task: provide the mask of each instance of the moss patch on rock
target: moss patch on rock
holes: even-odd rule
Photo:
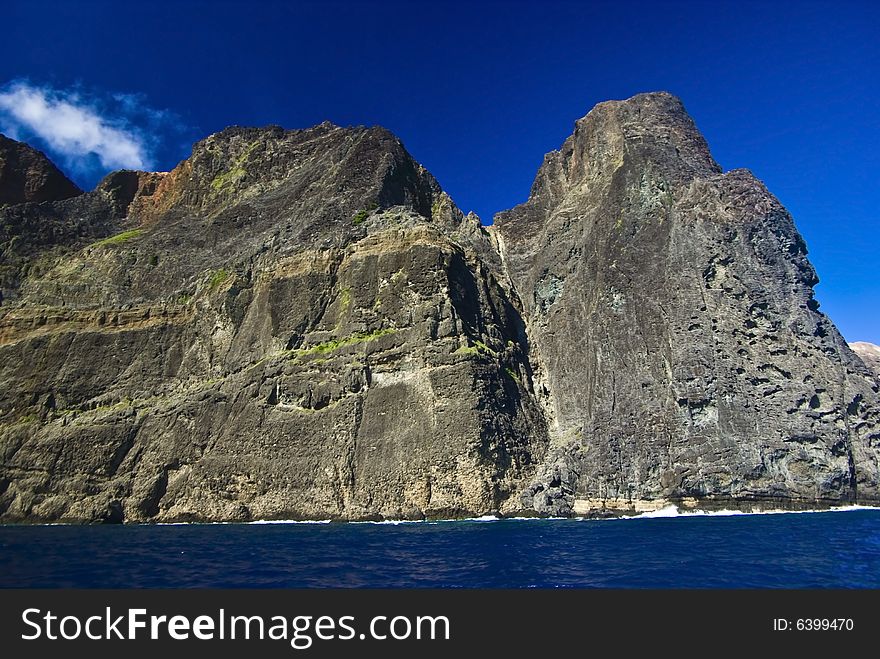
[[[90,247],[102,247],[122,244],[138,237],[143,234],[143,229],[131,229],[93,243]]]

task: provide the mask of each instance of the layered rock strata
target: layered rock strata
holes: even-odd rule
[[[90,193],[15,199],[0,209],[0,518],[4,521],[200,521],[204,520],[442,518],[487,514],[601,515],[657,509],[671,502],[688,507],[811,507],[878,500],[878,381],[818,307],[812,291],[817,279],[791,217],[759,181],[744,169],[722,173],[679,100],[662,92],[599,105],[580,121],[562,149],[547,156],[526,203],[499,215],[491,229],[461,211],[391,133],[379,128],[342,128],[326,123],[307,130],[230,128],[195,144],[192,155],[169,173],[114,172]]]

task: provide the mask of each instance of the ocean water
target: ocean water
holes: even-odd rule
[[[0,587],[251,587],[431,587],[548,588],[880,588],[880,510],[855,509],[812,513],[676,515],[674,509],[636,518],[611,520],[475,520],[428,523],[297,524],[98,526],[0,526]]]

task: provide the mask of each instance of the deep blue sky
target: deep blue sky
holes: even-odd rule
[[[488,223],[494,213],[524,200],[544,153],[559,146],[579,118],[598,102],[662,88],[681,96],[724,169],[747,167],[757,174],[793,213],[821,279],[817,298],[849,340],[880,342],[880,293],[876,249],[880,233],[880,2],[615,2],[611,3],[371,2],[53,2],[5,0],[0,12],[5,28],[0,47],[0,84],[22,78],[61,90],[77,85],[95,94],[118,92],[141,94],[144,104],[177,113],[181,130],[158,134],[157,167],[166,170],[188,155],[190,142],[231,124],[305,127],[327,119],[340,124],[381,124],[395,132],[465,210],[474,210]],[[79,174],[78,181],[91,186],[95,177]]]

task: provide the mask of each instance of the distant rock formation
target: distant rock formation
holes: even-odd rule
[[[499,215],[491,229],[461,211],[393,135],[381,128],[341,128],[328,123],[305,130],[229,128],[194,145],[192,156],[169,173],[115,172],[91,192],[42,204],[11,203],[0,210],[0,520],[114,522],[194,520],[443,518],[488,514],[610,515],[676,504],[695,507],[810,507],[880,500],[878,383],[814,302],[812,287],[817,281],[791,217],[761,183],[744,170],[722,173],[679,100],[661,92],[601,104],[580,121],[560,151],[547,155],[527,203]]]
[[[867,342],[852,342],[849,346],[875,374],[880,378],[880,346]]]
[[[83,192],[63,174],[44,154],[23,143],[8,138],[0,133],[0,205],[33,202],[58,201],[79,195]]]

